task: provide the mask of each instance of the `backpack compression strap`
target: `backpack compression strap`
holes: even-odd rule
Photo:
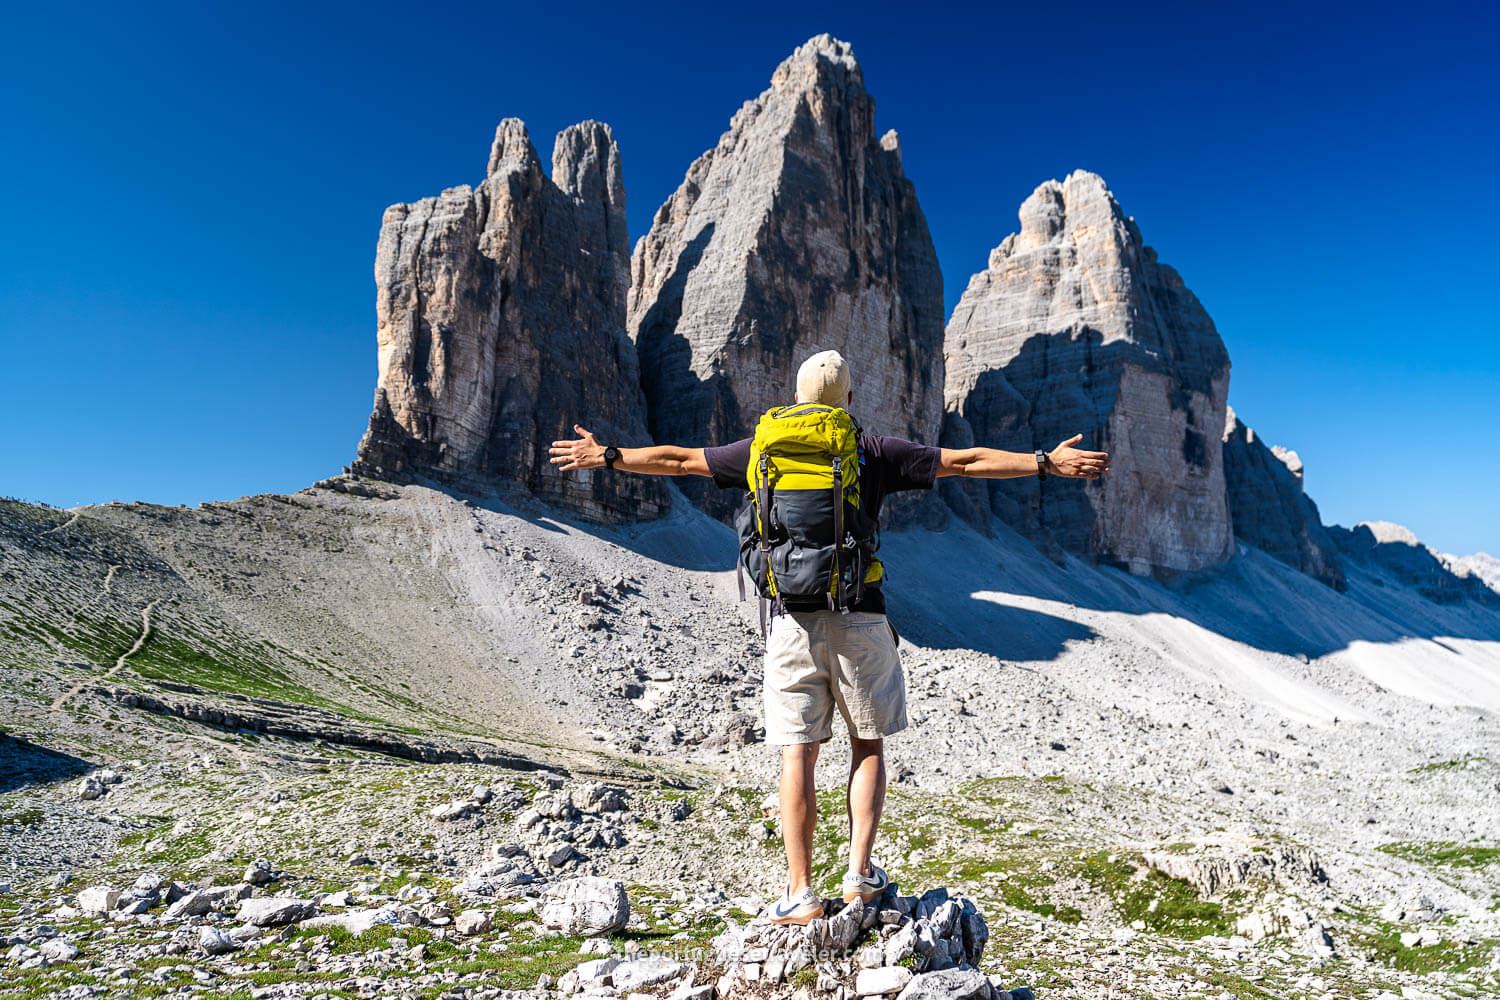
[[[760,549],[768,587],[773,597],[777,597],[777,589],[772,570],[767,538],[772,490],[769,479],[769,457],[765,452],[761,452],[755,486],[754,502],[758,521]],[[761,596],[758,603],[761,635],[764,641],[767,633],[767,598]]]
[[[844,535],[842,457],[834,454],[832,461],[833,491],[834,546],[832,565],[832,580],[828,600],[830,610],[837,610],[847,613],[841,590],[840,555]]]

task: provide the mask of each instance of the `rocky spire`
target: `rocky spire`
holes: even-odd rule
[[[992,511],[1025,532],[1054,540],[1070,551],[1144,572],[1189,572],[1224,561],[1233,549],[1220,446],[1229,376],[1229,359],[1212,321],[1174,270],[1159,262],[1098,175],[1080,171],[1038,187],[1020,208],[1021,229],[992,250],[987,269],[973,276],[945,331],[947,442],[969,441],[1019,450],[1050,448],[1076,431],[1085,435],[1081,446],[1111,451],[1114,470],[1096,484],[1015,479],[988,484]]]
[[[724,442],[747,435],[761,411],[792,400],[799,361],[818,350],[837,349],[849,360],[855,377],[854,413],[868,430],[934,441],[941,418],[942,285],[936,254],[912,185],[904,176],[896,132],[874,133],[874,104],[849,45],[822,34],[801,46],[775,70],[770,88],[741,107],[716,145],[694,161],[680,187],[657,211],[651,231],[637,243],[632,259],[628,328],[640,352],[652,433],[658,441],[690,445]]]
[[[1323,526],[1316,506],[1303,490],[1303,463],[1294,451],[1268,446],[1228,408],[1223,439],[1225,480],[1235,538],[1313,576],[1338,590],[1346,589],[1345,578],[1337,546]]]
[[[597,472],[559,475],[547,464],[547,447],[577,421],[611,443],[647,443],[636,353],[624,330],[627,269],[624,195],[619,150],[607,125],[588,120],[558,133],[549,180],[521,120],[505,119],[496,130],[486,179],[476,188],[452,187],[436,197],[386,209],[376,259],[379,378],[372,417],[352,470],[385,479],[427,478],[481,493],[522,487],[595,519],[610,520],[655,516],[665,508],[667,495],[659,481]]]

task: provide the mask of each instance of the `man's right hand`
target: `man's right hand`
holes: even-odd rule
[[[598,442],[593,434],[575,423],[573,430],[581,436],[577,439],[554,441],[550,449],[550,464],[561,467],[560,471],[569,471],[602,467],[605,463],[604,455],[605,447]]]
[[[1048,472],[1062,477],[1096,479],[1109,469],[1109,456],[1106,452],[1084,451],[1074,447],[1082,438],[1081,433],[1076,435],[1061,443],[1048,454]]]

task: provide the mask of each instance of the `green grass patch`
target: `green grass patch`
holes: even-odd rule
[[[505,951],[485,952],[448,964],[448,969],[461,975],[493,969],[493,976],[486,979],[486,984],[506,989],[521,989],[533,987],[539,976],[545,973],[555,980],[589,957],[578,953],[583,938],[567,936],[514,940]]]
[[[1481,868],[1500,861],[1500,847],[1464,844],[1448,841],[1403,841],[1381,845],[1376,849],[1383,853],[1417,863],[1462,868]]]
[[[1107,895],[1121,920],[1128,924],[1140,919],[1151,932],[1192,940],[1210,935],[1227,936],[1233,934],[1233,919],[1221,904],[1200,899],[1191,885],[1184,881],[1170,878],[1157,871],[1149,870],[1142,877],[1134,864],[1102,853],[1097,853],[1082,859],[1076,873]]]
[[[996,835],[1006,832],[1014,823],[1002,817],[994,816],[958,815],[954,821],[960,826],[984,835]]]
[[[0,814],[0,818],[7,824],[23,826],[37,826],[44,822],[46,815],[43,809],[33,807],[17,811],[13,814]]]
[[[127,662],[132,672],[146,679],[178,682],[213,691],[315,705],[347,712],[345,708],[320,697],[268,663],[274,658],[269,650],[235,650],[213,639],[197,636],[180,638],[174,633],[154,629],[145,644]]]
[[[1355,943],[1370,953],[1372,961],[1400,971],[1422,974],[1440,971],[1449,972],[1460,972],[1481,967],[1488,964],[1496,944],[1494,940],[1470,946],[1454,942],[1447,942],[1419,947],[1401,945],[1399,931],[1392,929],[1378,934],[1353,935]]]

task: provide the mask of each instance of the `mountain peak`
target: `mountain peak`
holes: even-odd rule
[[[850,81],[863,87],[862,71],[850,44],[824,32],[807,40],[778,65],[771,78],[771,87],[778,90],[807,86],[809,82],[808,70],[816,72],[821,65],[848,75]]]

